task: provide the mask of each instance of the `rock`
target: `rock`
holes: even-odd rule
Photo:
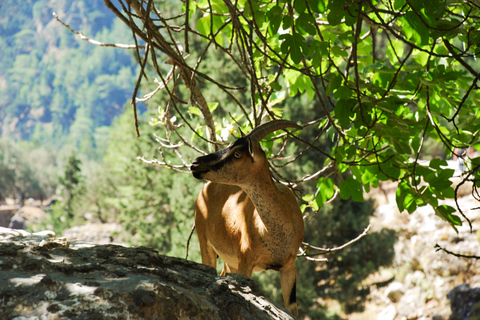
[[[0,301],[2,301],[2,319],[220,319],[293,319],[284,309],[265,299],[256,282],[242,275],[232,274],[219,278],[213,268],[182,259],[163,256],[156,251],[145,247],[130,248],[117,245],[94,245],[83,242],[69,241],[64,238],[56,238],[52,232],[31,234],[25,231],[0,228]]]
[[[118,223],[88,223],[88,224],[77,226],[67,229],[62,232],[62,236],[71,239],[80,240],[90,242],[97,244],[106,244],[113,243],[114,239],[112,236],[113,233],[121,234],[123,231],[122,225]]]
[[[17,211],[18,211],[19,207],[18,205],[0,205],[0,227],[8,227],[9,224],[11,219]]]
[[[397,307],[398,315],[405,317],[408,319],[414,319],[421,316],[421,311],[423,308],[425,302],[422,298],[422,291],[420,287],[415,287],[406,290],[404,294],[399,301]]]
[[[402,283],[398,282],[392,282],[387,288],[385,292],[385,293],[389,300],[395,303],[399,301],[404,294],[404,287]]]
[[[26,229],[26,219],[23,217],[17,212],[17,213],[12,216],[8,225],[8,228],[17,229]]]
[[[425,281],[426,275],[421,271],[417,270],[412,273],[407,274],[405,277],[404,282],[406,286],[406,287],[410,288],[412,287],[419,286]]]
[[[26,229],[29,225],[38,223],[47,215],[45,211],[39,207],[26,205],[17,210],[12,217],[7,225],[9,228],[16,229]]]
[[[451,305],[451,309],[452,313],[450,316],[449,320],[461,320],[476,319],[480,318],[480,288],[472,288],[467,284],[463,284],[456,287],[448,293],[447,297],[449,298]]]
[[[397,314],[397,311],[394,305],[390,305],[384,309],[378,314],[377,319],[378,320],[394,320]]]

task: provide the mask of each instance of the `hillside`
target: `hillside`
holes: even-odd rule
[[[56,12],[62,20],[76,30],[82,32],[87,36],[106,43],[131,43],[131,35],[128,30],[105,6],[103,1],[31,0],[18,2],[8,0],[0,5],[0,43],[2,47],[2,58],[0,62],[0,134],[11,138],[36,141],[40,144],[51,143],[58,146],[67,143],[74,144],[81,148],[87,149],[95,146],[97,129],[111,124],[112,120],[123,111],[123,107],[131,95],[135,72],[131,52],[113,48],[97,47],[81,40],[54,19],[52,13]]]

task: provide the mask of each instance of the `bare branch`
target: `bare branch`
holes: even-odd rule
[[[139,102],[144,102],[152,98],[156,93],[162,89],[166,88],[165,87],[173,77],[173,72],[174,74],[175,67],[172,67],[171,71],[168,73],[165,79],[166,82],[164,83],[157,80],[159,79],[155,78],[154,81],[154,83],[158,84],[158,87],[153,91],[143,96],[145,97],[142,98],[136,98],[136,101]]]
[[[305,253],[297,255],[297,257],[310,257],[334,252],[339,251],[344,249],[348,246],[358,241],[362,238],[367,235],[368,231],[370,230],[371,224],[369,224],[365,230],[358,236],[352,240],[338,247],[330,248],[322,248],[311,245],[305,242],[302,243],[304,252]],[[312,250],[319,251],[319,253],[309,254],[308,255],[307,250]]]
[[[453,252],[446,249],[437,244],[436,243],[434,247],[438,253],[438,251],[443,251],[448,254],[457,257],[461,258],[474,259],[480,259],[480,256],[474,255],[470,255],[458,253]]]
[[[56,20],[66,27],[69,30],[80,38],[81,40],[86,41],[94,45],[105,47],[111,47],[123,49],[143,49],[146,47],[142,46],[133,45],[119,44],[113,44],[103,43],[93,39],[91,39],[85,36],[82,32],[78,32],[76,31],[67,24],[61,20],[55,12],[53,12],[53,16],[54,16]]]
[[[187,165],[173,165],[169,164],[165,161],[160,161],[156,159],[148,160],[147,160],[142,156],[138,156],[137,159],[143,161],[144,163],[151,164],[156,164],[162,166],[168,167],[168,168],[181,173],[192,173],[188,170],[180,170],[182,169],[189,168],[189,166]]]
[[[191,229],[191,231],[188,238],[186,246],[186,254],[185,259],[188,259],[189,247],[192,236],[195,230],[195,223],[194,223]]]

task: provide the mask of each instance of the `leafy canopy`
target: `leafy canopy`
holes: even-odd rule
[[[480,6],[475,1],[405,0],[392,1],[300,0],[259,1],[199,0],[185,0],[178,12],[161,13],[162,4],[149,1],[119,0],[122,8],[116,9],[109,0],[103,0],[125,23],[130,25],[136,37],[148,43],[142,62],[150,60],[169,96],[164,105],[159,107],[159,122],[165,130],[163,148],[166,152],[183,147],[197,148],[185,136],[189,130],[203,141],[217,146],[223,142],[225,130],[236,122],[245,127],[254,127],[266,118],[273,119],[285,116],[304,125],[307,132],[296,137],[298,148],[294,161],[311,152],[317,152],[318,171],[310,173],[294,184],[318,179],[316,193],[305,196],[306,206],[317,210],[337,192],[343,199],[363,200],[363,193],[385,181],[398,182],[396,199],[399,210],[411,213],[421,206],[431,205],[439,217],[449,222],[453,227],[461,225],[460,209],[440,204],[440,200],[458,196],[451,180],[455,171],[447,168],[445,159],[452,156],[464,157],[466,167],[460,178],[460,185],[471,182],[473,195],[479,200],[480,158],[463,155],[458,151],[470,147],[480,150],[479,136],[480,122],[478,81],[480,77]],[[201,68],[205,55],[226,55],[243,75],[247,85],[216,80],[216,70]],[[311,104],[318,106],[309,116],[295,119],[295,112],[285,113],[290,101],[306,94]],[[228,97],[223,101],[207,101],[202,94],[202,86],[215,86]],[[162,73],[157,55],[172,65],[178,76]],[[177,96],[186,87],[189,91],[190,111],[182,106]],[[175,170],[189,165],[179,155],[178,164],[162,162]],[[424,152],[425,144],[433,142],[440,151],[433,154]],[[201,38],[204,44],[191,51],[191,44]],[[331,141],[332,148],[321,149],[325,140]],[[240,97],[249,96],[250,104],[242,104]],[[266,144],[270,154],[274,157],[273,144]],[[181,119],[181,125],[173,124],[172,119]],[[236,108],[224,107],[231,102]],[[144,79],[140,73],[138,84]]]

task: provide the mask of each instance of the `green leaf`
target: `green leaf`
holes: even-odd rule
[[[324,13],[325,11],[325,5],[324,0],[309,0],[307,1],[310,8],[314,13]]]
[[[213,113],[217,108],[219,104],[218,102],[214,102],[212,103],[208,103],[208,107],[209,111]]]
[[[276,81],[270,83],[270,88],[271,86],[272,90],[276,91],[280,91],[282,90],[282,86]]]
[[[461,220],[458,216],[453,214],[453,213],[457,211],[452,207],[447,205],[443,205],[436,207],[435,210],[436,215],[440,217],[444,220],[450,223],[450,224],[455,230],[458,233],[456,226],[460,226],[462,225],[462,221]]]
[[[392,158],[387,161],[379,165],[381,170],[380,175],[382,176],[386,176],[387,180],[395,180],[399,178],[401,174],[401,171],[397,163],[394,158]]]
[[[307,7],[306,2],[305,0],[295,0],[294,3],[294,8],[297,13],[300,14],[304,13]]]
[[[329,23],[333,26],[335,26],[341,23],[342,18],[345,16],[345,12],[344,7],[345,9],[346,0],[329,0],[328,3],[328,9],[329,11],[327,15],[327,19]]]
[[[293,34],[295,35],[287,34],[280,35],[279,39],[284,40],[281,45],[282,53],[286,54],[290,51],[291,58],[294,63],[300,63],[303,57],[302,52],[308,52],[308,46],[305,41],[305,37],[298,33]]]
[[[412,213],[416,208],[415,196],[416,196],[415,190],[411,188],[409,184],[405,182],[403,182],[398,185],[398,187],[396,191],[396,202],[400,212],[406,210],[410,213]]]
[[[345,158],[345,150],[343,145],[338,145],[340,146],[335,147],[333,151],[333,154],[334,152],[336,162],[338,163],[342,162]]]
[[[223,25],[224,21],[223,17],[218,16],[204,15],[205,16],[197,20],[197,28],[199,32],[203,35],[207,37],[212,38],[222,25]],[[215,40],[219,45],[223,45],[223,35],[224,34],[220,33],[215,36]]]
[[[363,192],[362,185],[359,181],[356,180],[352,177],[348,177],[345,181],[340,183],[339,185],[340,193],[341,198],[345,200],[349,199],[351,196],[354,201],[360,202],[364,200],[363,196]]]
[[[341,86],[343,79],[340,75],[336,74],[331,74],[329,77],[329,82],[327,88],[326,93],[329,94],[333,93],[337,88]]]
[[[218,14],[224,14],[228,12],[229,11],[227,6],[225,6],[223,0],[210,0],[211,2],[213,11]]]
[[[358,5],[354,2],[350,2],[347,9],[345,12],[345,23],[347,26],[351,26],[355,24],[357,21],[358,9]]]
[[[312,194],[309,194],[305,195],[303,198],[302,196],[302,200],[304,200],[306,202],[310,202],[314,199],[314,195]]]
[[[337,102],[334,109],[335,113],[335,117],[343,128],[348,128],[351,123],[351,116],[353,119],[353,115],[352,108],[355,102],[352,100],[344,100],[342,99]]]
[[[274,6],[266,13],[269,23],[269,27],[272,35],[273,35],[277,34],[282,21],[283,16],[282,13],[282,9],[278,6]]]
[[[320,184],[317,184],[317,188],[321,189],[325,194],[327,198],[328,199],[332,198],[335,192],[334,187],[334,183],[332,179],[328,178],[323,178]]]
[[[201,117],[202,115],[200,109],[197,107],[189,107],[188,109],[191,114],[196,115]]]
[[[441,166],[447,167],[448,165],[448,164],[445,160],[437,158],[435,158],[431,160],[429,164],[430,167],[436,169],[442,169]]]
[[[352,96],[353,92],[354,91],[349,88],[344,86],[342,86],[340,87],[334,91],[334,97],[339,100],[342,99],[348,99]]]
[[[414,12],[408,11],[404,17],[407,23],[407,26],[405,26],[404,31],[408,39],[413,40],[418,43],[422,45],[428,44],[429,35],[428,30],[424,23],[420,19]]]
[[[315,22],[315,19],[310,15],[306,13],[301,13],[297,19],[295,20],[295,24],[298,30],[302,31],[303,33],[307,33],[311,35],[315,35],[317,31],[316,30],[314,26]]]

